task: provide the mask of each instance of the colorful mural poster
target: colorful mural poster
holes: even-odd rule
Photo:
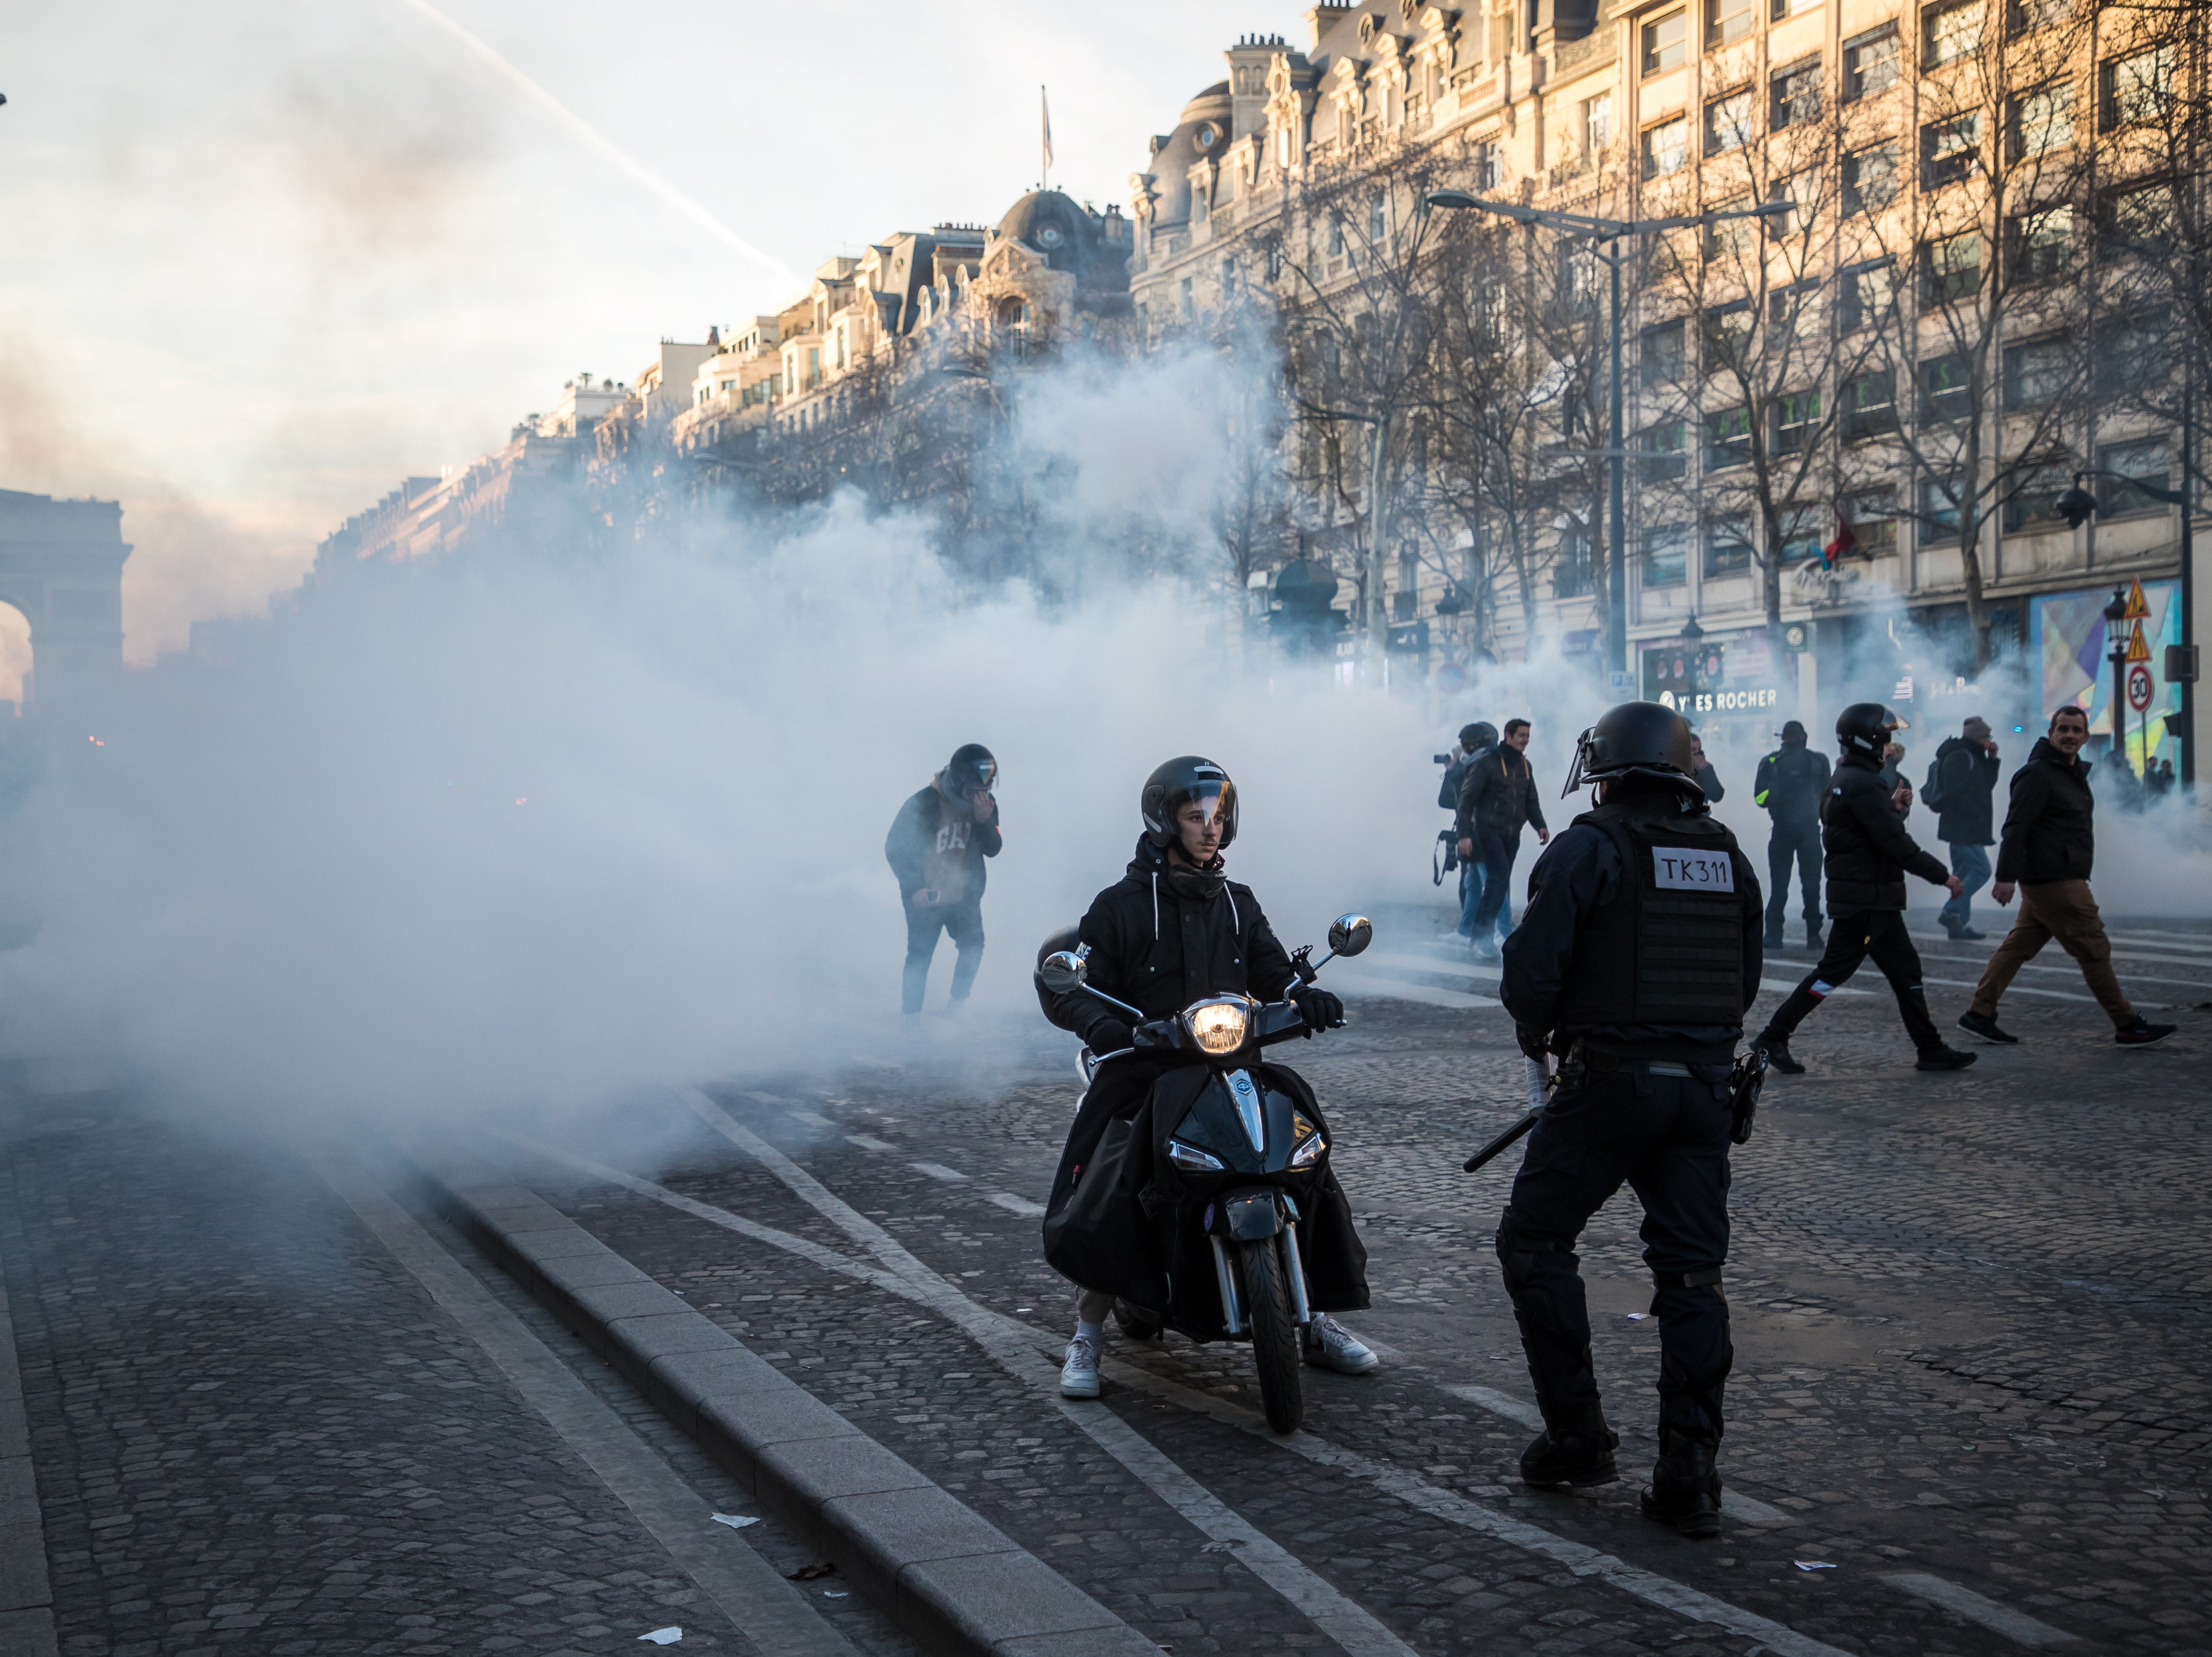
[[[2040,668],[2043,713],[2071,702],[2087,709],[2092,736],[2109,738],[2112,729],[2113,683],[2104,610],[2113,596],[2111,586],[2033,598],[2030,604],[2028,646]],[[2146,581],[2141,584],[2148,616],[2140,622],[2148,654],[2148,667],[2151,692],[2148,710],[2126,709],[2125,736],[2130,765],[2141,774],[2146,755],[2178,762],[2178,746],[2166,732],[2166,717],[2180,709],[2180,689],[2164,678],[2165,647],[2182,641],[2179,581]],[[2136,622],[2120,622],[2130,641]]]

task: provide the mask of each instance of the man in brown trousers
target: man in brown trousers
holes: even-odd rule
[[[2111,965],[2111,950],[2088,882],[2094,859],[2094,799],[2087,780],[2092,767],[2077,757],[2087,735],[2087,714],[2071,704],[2053,714],[2046,737],[2038,740],[2027,762],[2013,776],[1991,894],[2000,907],[2008,905],[2017,889],[2021,913],[1984,970],[1960,1027],[1984,1041],[2011,1046],[2019,1039],[2001,1029],[1995,1019],[1998,1001],[2017,973],[2053,938],[2078,962],[2092,993],[2115,1024],[2117,1045],[2130,1048],[2152,1046],[2176,1032],[2177,1025],[2149,1023],[2131,1007]]]

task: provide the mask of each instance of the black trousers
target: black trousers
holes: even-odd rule
[[[1790,875],[1793,860],[1799,875],[1803,902],[1802,915],[1808,926],[1818,926],[1821,919],[1820,887],[1824,868],[1820,823],[1789,824],[1778,821],[1772,826],[1768,848],[1770,897],[1765,919],[1768,933],[1778,935],[1784,924]]]
[[[1661,1426],[1714,1443],[1722,1435],[1723,1385],[1733,1364],[1728,1308],[1719,1283],[1729,1246],[1729,1113],[1726,1066],[1693,1066],[1688,1077],[1653,1074],[1632,1060],[1627,1068],[1565,1083],[1534,1127],[1498,1234],[1497,1245],[1547,1427],[1565,1433],[1596,1417],[1599,1405],[1583,1285],[1573,1246],[1589,1217],[1626,1181],[1643,1205],[1644,1258],[1657,1285],[1651,1311],[1660,1320],[1662,1363],[1658,1387]]]
[[[1904,1023],[1917,1051],[1924,1055],[1944,1046],[1926,1005],[1920,959],[1907,930],[1902,911],[1863,909],[1833,916],[1824,953],[1814,968],[1775,1012],[1768,1023],[1767,1032],[1786,1038],[1834,989],[1846,982],[1865,960],[1871,958],[1892,986]]]
[[[907,901],[908,948],[902,972],[902,1008],[906,1014],[918,1014],[922,1007],[928,972],[933,957],[940,929],[952,938],[957,951],[950,997],[956,1003],[966,1000],[978,970],[985,942],[979,898],[958,903],[923,906]]]

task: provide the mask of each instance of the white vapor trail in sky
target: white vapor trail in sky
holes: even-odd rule
[[[786,284],[796,288],[801,280],[791,269],[739,236],[703,207],[628,154],[501,55],[493,46],[425,0],[398,0],[400,3],[443,31],[586,144],[682,215]]]

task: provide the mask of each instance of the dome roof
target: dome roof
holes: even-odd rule
[[[1168,226],[1187,223],[1190,216],[1189,169],[1202,159],[1219,159],[1234,135],[1234,104],[1228,81],[1220,82],[1202,90],[1186,105],[1175,130],[1164,139],[1155,138],[1152,159],[1145,170],[1154,178],[1157,199],[1153,215],[1157,225]]]
[[[1069,197],[1056,191],[1036,191],[1021,197],[1002,218],[996,230],[996,237],[1017,239],[1046,257],[1052,270],[1081,275],[1095,250],[1097,236],[1091,215]]]

